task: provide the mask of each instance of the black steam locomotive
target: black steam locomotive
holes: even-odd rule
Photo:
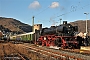
[[[52,26],[49,28],[43,28],[40,32],[40,36],[37,40],[36,42],[37,44],[41,44],[43,46],[58,46],[62,48],[78,48],[78,42],[75,36],[74,37],[74,33],[78,31],[78,27],[76,26],[72,26],[71,24],[67,24],[67,21],[64,21],[62,25],[56,26]]]

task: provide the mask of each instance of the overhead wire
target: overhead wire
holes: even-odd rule
[[[72,10],[70,10],[70,11],[57,16],[56,17],[56,18],[67,14],[78,11],[79,10],[83,9],[88,6],[90,6],[90,4],[85,5],[83,6],[78,8],[77,6],[72,6],[74,5],[71,6]]]
[[[35,15],[36,16],[40,14],[48,9],[50,8],[48,7],[52,6],[50,5],[43,10]],[[55,2],[61,1],[59,0]],[[51,4],[53,5],[55,4]]]
[[[42,13],[48,9],[49,9],[51,5],[50,5],[43,10],[35,15],[34,17],[37,18],[36,16]],[[59,0],[57,1],[55,2],[57,2],[61,1]],[[54,5],[53,3],[52,5]]]
[[[36,16],[40,14],[49,8],[48,6],[47,8],[46,8],[34,16]]]
[[[71,10],[65,13],[59,15],[55,17],[54,18],[54,19],[60,17],[60,16],[64,16],[64,15],[72,13],[85,8],[85,7],[90,5],[90,4],[85,5],[81,7],[79,7],[81,2],[80,1],[78,2],[79,4],[75,6],[73,5],[71,6]],[[36,16],[42,13],[48,9],[49,9],[49,7],[50,5],[43,10],[35,15],[34,17],[37,18]],[[59,0],[57,1],[55,2],[57,2],[61,1]]]
[[[62,14],[55,17],[54,18],[54,19],[65,15],[72,13],[85,8],[85,7],[90,6],[90,4],[85,5],[81,7],[77,7],[80,5],[78,3],[78,6],[76,6],[72,5],[71,7],[72,9],[68,12]],[[79,1],[79,3],[80,3],[80,2]]]

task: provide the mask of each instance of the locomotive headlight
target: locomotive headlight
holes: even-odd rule
[[[68,31],[68,33],[69,33],[69,32]]]
[[[70,25],[69,27],[71,27]]]

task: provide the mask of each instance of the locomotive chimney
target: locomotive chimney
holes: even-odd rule
[[[63,21],[63,24],[67,24],[67,21]]]

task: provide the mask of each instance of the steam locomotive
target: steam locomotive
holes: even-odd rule
[[[43,46],[57,46],[63,48],[78,48],[78,44],[77,37],[74,36],[74,33],[78,31],[78,27],[76,26],[72,26],[71,24],[67,24],[67,21],[63,21],[63,24],[58,26],[52,26],[49,28],[43,28],[40,32],[40,36],[38,35],[36,35],[40,37],[36,40],[36,44],[41,44]],[[37,34],[37,33],[36,32],[36,34]]]
[[[49,28],[43,28],[40,30],[35,30],[35,32],[33,32],[22,34],[17,35],[13,36],[10,36],[10,40],[14,40],[17,41],[15,40],[22,41],[27,42],[25,41],[30,42],[34,42],[32,43],[44,46],[57,46],[63,48],[78,48],[79,42],[78,44],[77,38],[78,37],[74,36],[74,33],[78,31],[78,27],[76,26],[72,26],[71,24],[67,24],[67,21],[64,21],[63,24],[62,24],[58,26],[52,26]]]

